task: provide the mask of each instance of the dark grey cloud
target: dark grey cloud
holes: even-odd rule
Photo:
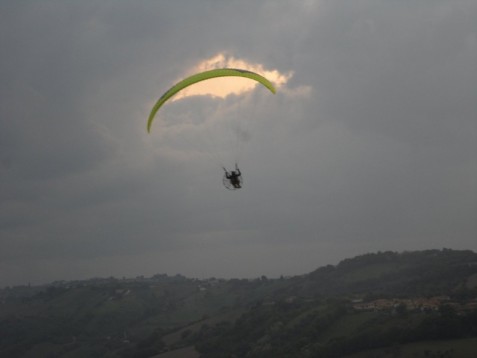
[[[245,4],[241,1],[111,2],[3,1],[0,7],[1,58],[0,72],[0,285],[94,276],[150,274],[161,272],[235,277],[302,273],[356,254],[379,250],[407,250],[446,247],[476,249],[477,183],[477,109],[476,105],[477,5],[474,1],[433,1],[412,2],[265,1]],[[168,86],[192,66],[221,52],[294,75],[286,86],[274,96],[259,90],[250,97],[233,97],[221,102],[205,98],[183,100],[164,109],[165,117],[192,121],[211,120],[238,103],[237,111],[229,112],[242,121],[259,118],[242,132],[247,134],[240,156],[246,186],[239,192],[229,192],[221,187],[221,170],[214,161],[195,152],[206,148],[209,137],[194,140],[194,132],[174,138],[153,128],[151,136],[145,133],[145,124],[151,105]]]

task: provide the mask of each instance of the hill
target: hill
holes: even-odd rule
[[[358,353],[382,356],[392,348],[395,356],[412,348],[415,354],[434,354],[432,349],[419,342],[447,342],[445,351],[448,357],[464,357],[477,336],[477,256],[474,252],[444,249],[415,252],[378,252],[344,260],[338,264],[322,267],[308,274],[289,278],[269,279],[263,276],[254,280],[240,279],[193,279],[180,276],[156,275],[150,278],[120,279],[111,278],[80,281],[56,282],[45,286],[4,288],[0,290],[0,356],[11,357],[198,357],[271,357],[332,357]],[[477,357],[477,344],[473,352]]]

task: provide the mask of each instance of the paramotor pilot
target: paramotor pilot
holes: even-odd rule
[[[231,171],[230,173],[224,168],[226,177],[229,181],[233,188],[237,189],[241,188],[241,185],[240,180],[241,174],[240,170],[236,164],[236,169],[235,171]]]

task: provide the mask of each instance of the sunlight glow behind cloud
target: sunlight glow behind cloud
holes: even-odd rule
[[[215,78],[202,82],[196,84],[181,91],[177,96],[172,99],[173,101],[191,96],[206,95],[219,98],[224,98],[232,94],[239,95],[252,90],[257,86],[257,82],[246,78],[234,77],[228,77],[226,78]],[[293,75],[293,72],[281,73],[277,70],[268,70],[261,64],[253,64],[243,59],[239,59],[229,56],[224,53],[220,53],[210,58],[202,61],[192,68],[187,74],[188,75],[218,68],[237,68],[252,71],[261,74],[273,83],[278,88],[285,85]]]

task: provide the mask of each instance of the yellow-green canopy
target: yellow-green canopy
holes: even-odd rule
[[[256,81],[260,83],[270,90],[274,94],[276,91],[272,83],[264,77],[256,73],[247,70],[237,69],[223,68],[221,69],[216,69],[198,73],[184,79],[173,86],[160,97],[153,107],[148,118],[147,131],[150,132],[153,120],[157,112],[166,101],[183,89],[198,82],[217,77],[236,76],[248,78]]]

